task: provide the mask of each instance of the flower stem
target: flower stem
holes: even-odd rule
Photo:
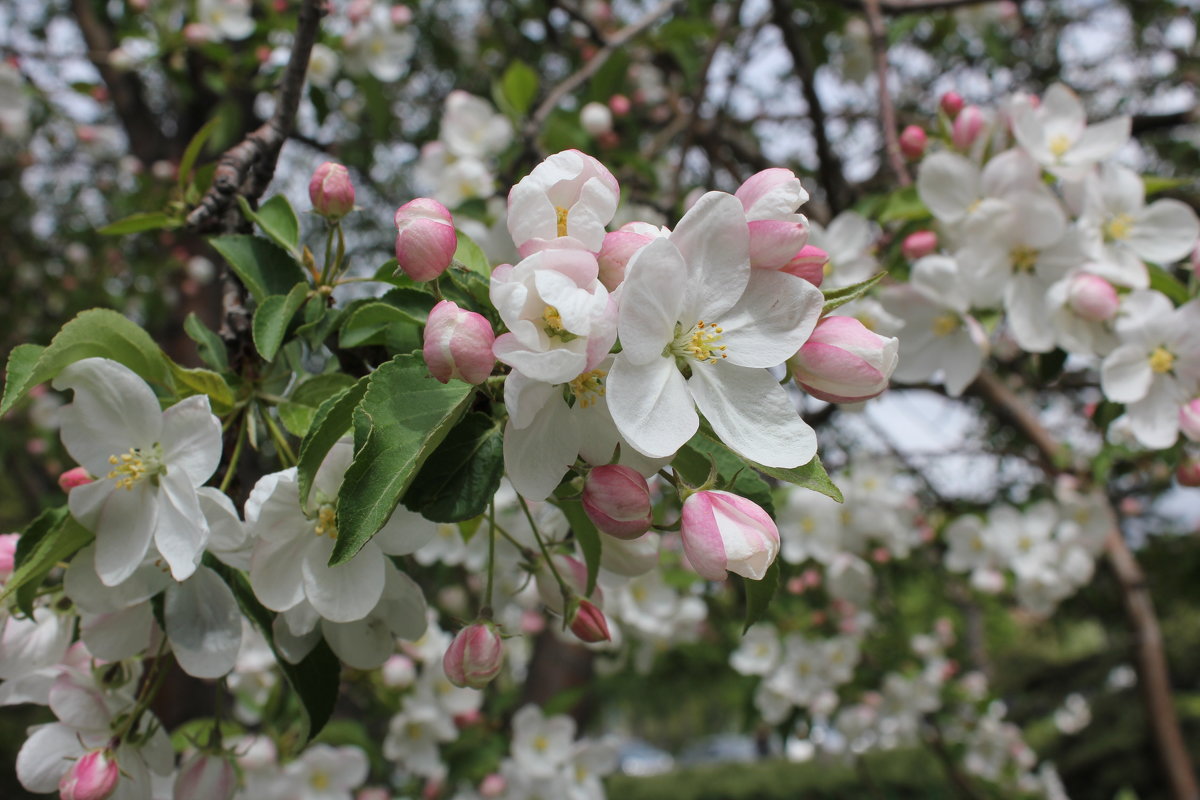
[[[547,546],[541,536],[525,498],[518,493],[518,499],[549,569],[558,584],[563,597],[564,611],[569,604],[572,592],[561,575],[552,559]]]
[[[244,416],[238,431],[235,442],[234,449],[227,468],[218,487],[222,494],[226,492],[230,484],[238,466],[246,437],[247,426]]]
[[[275,444],[281,458],[284,462],[285,467],[290,467],[297,464],[297,459],[288,443],[283,433],[272,419],[269,413],[264,410],[262,416],[267,426],[272,439]]]
[[[495,541],[496,535],[495,512],[495,502],[494,497],[489,504],[488,523],[489,528],[488,533],[489,538],[488,545],[488,568],[485,595],[485,608],[490,611],[493,606],[494,574],[495,570]]]

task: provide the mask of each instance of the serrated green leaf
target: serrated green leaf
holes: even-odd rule
[[[214,116],[196,132],[188,144],[180,161],[178,171],[178,185],[180,193],[184,193],[190,184],[191,172],[208,139],[219,126],[220,116]]]
[[[517,60],[512,62],[503,74],[500,80],[500,89],[503,99],[508,107],[518,116],[523,116],[528,113],[538,92],[538,74],[523,61]]]
[[[355,379],[343,373],[328,373],[322,375],[318,375],[300,384],[292,393],[289,399],[279,404],[277,410],[283,423],[289,432],[298,437],[302,438],[307,435],[318,408],[325,401],[354,385]]]
[[[252,335],[256,348],[263,359],[269,362],[274,359],[282,343],[289,324],[296,313],[308,298],[309,286],[306,282],[295,285],[286,295],[273,295],[264,299],[255,312],[252,325]]]
[[[217,572],[230,587],[244,614],[259,630],[271,647],[277,662],[289,685],[301,702],[303,717],[298,738],[306,744],[321,731],[330,719],[339,694],[341,663],[323,639],[297,664],[289,663],[275,646],[273,627],[274,615],[259,603],[244,574],[210,558],[206,558],[205,563]]]
[[[181,397],[203,394],[209,397],[213,412],[219,416],[231,411],[235,399],[232,389],[220,373],[200,368],[185,368],[172,362],[171,369]]]
[[[383,365],[369,376],[367,392],[354,414],[355,454],[340,490],[337,507],[338,537],[329,564],[333,566],[348,561],[386,522],[424,463],[466,411],[473,397],[474,387],[456,380],[443,384],[430,377],[423,361],[411,355],[402,355]]]
[[[882,270],[864,281],[845,287],[824,292],[825,300],[822,312],[822,316],[826,315],[837,308],[863,296],[882,280],[888,274]]]
[[[98,229],[97,233],[108,236],[123,235],[161,229],[174,229],[182,226],[182,221],[176,217],[163,212],[148,212],[135,214],[109,224]]]
[[[229,369],[226,346],[220,336],[205,325],[194,312],[188,314],[184,322],[184,329],[188,336],[196,343],[199,357],[212,368],[222,372]]]
[[[567,518],[584,558],[587,571],[587,579],[584,596],[591,596],[594,589],[602,555],[602,539],[600,533],[587,515],[580,500],[576,499],[559,500],[558,505]]]
[[[325,457],[336,442],[352,428],[354,409],[361,401],[366,392],[370,376],[364,376],[352,386],[327,400],[320,405],[301,444],[297,462],[299,490],[302,501],[308,498],[315,475]]]
[[[82,312],[64,325],[48,346],[41,350],[35,363],[30,367],[33,351],[27,346],[19,346],[10,354],[9,369],[0,406],[0,415],[4,414],[34,386],[53,378],[68,365],[88,357],[106,357],[127,366],[145,380],[170,389],[174,388],[168,361],[150,335],[135,323],[115,311],[104,309],[93,309]]]
[[[256,210],[252,209],[247,201],[242,195],[238,195],[237,200],[244,217],[257,224],[266,236],[295,257],[299,257],[299,220],[294,210],[284,195],[274,195]]]
[[[485,281],[490,281],[492,268],[489,260],[483,250],[468,236],[460,231],[457,231],[457,247],[453,259],[452,266],[458,266],[479,275]]]
[[[750,466],[748,462],[721,443],[699,432],[681,448],[672,462],[672,466],[692,485],[699,485],[708,478],[712,464],[716,465],[718,475],[722,482],[720,487],[753,501],[774,517],[774,507],[770,487]]]
[[[802,466],[788,469],[765,466],[746,459],[741,459],[756,470],[784,482],[819,492],[840,503],[844,501],[843,495],[829,477],[818,456],[814,455],[810,462]],[[725,446],[706,422],[701,424],[698,434],[710,441]],[[689,445],[697,440],[694,436]]]
[[[339,347],[346,348],[381,343],[388,328],[395,323],[409,321],[409,315],[392,305],[381,301],[374,301],[358,307],[346,316],[339,333]]]
[[[406,507],[435,522],[458,522],[470,519],[484,513],[499,486],[504,472],[502,427],[491,417],[482,413],[471,413],[462,419],[424,462],[403,498]]]
[[[1150,288],[1160,292],[1169,298],[1177,305],[1182,305],[1191,299],[1187,287],[1173,275],[1161,267],[1153,264],[1147,264],[1149,274]]]
[[[421,289],[401,287],[390,290],[379,299],[393,306],[403,312],[411,322],[423,326],[427,321],[429,312],[439,300],[431,294]]]
[[[306,282],[306,277],[300,265],[288,252],[269,240],[255,236],[238,234],[218,237],[210,240],[210,244],[223,256],[257,302],[261,303],[270,295],[286,295],[298,284]]]
[[[780,568],[777,558],[768,568],[762,579],[757,581],[742,577],[746,595],[746,610],[743,629],[743,635],[757,622],[763,618],[777,590],[780,580]]]
[[[14,569],[0,593],[0,606],[16,592],[18,596],[18,604],[26,614],[32,613],[32,603],[37,588],[52,568],[61,561],[68,559],[93,539],[93,534],[74,521],[65,507],[45,510],[22,532],[14,558]]]

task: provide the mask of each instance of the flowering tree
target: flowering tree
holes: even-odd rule
[[[125,280],[151,298],[123,313],[60,297],[45,326],[25,311],[7,360],[1,412],[41,422],[50,435],[23,454],[59,484],[52,492],[35,484],[18,533],[0,537],[0,704],[36,710],[19,724],[15,779],[25,791],[69,798],[603,797],[636,764],[582,695],[654,709],[653,681],[689,685],[741,709],[760,749],[795,761],[857,763],[867,786],[879,757],[917,753],[940,760],[944,782],[924,785],[963,796],[1068,797],[1095,788],[1074,744],[1093,717],[1139,687],[1148,744],[1139,772],[1104,782],[1109,792],[1196,797],[1195,745],[1174,693],[1195,686],[1170,666],[1154,600],[1186,618],[1189,605],[1157,592],[1129,541],[1171,523],[1170,505],[1193,506],[1200,437],[1199,233],[1188,154],[1174,157],[1174,128],[1188,116],[1154,107],[1154,88],[1138,84],[1127,108],[1089,110],[1047,30],[1069,37],[1116,20],[1194,63],[1194,25],[1169,4],[1112,5],[1080,17],[1072,4],[886,2],[506,5],[493,18],[455,4],[187,3],[12,11],[14,56],[0,70],[7,169],[34,215],[15,227],[21,259],[46,252],[37,232],[76,218],[65,198],[39,198],[51,153],[86,218],[99,213]],[[1074,655],[1106,666],[1048,702],[996,663],[1057,626],[1064,640],[1098,629],[1129,631],[1129,646]],[[65,68],[49,58],[67,36],[91,82],[86,112],[66,101]],[[1005,81],[976,92],[969,85],[1007,47],[1023,48],[1028,61]],[[136,263],[163,260],[158,241],[187,277],[154,298],[157,275],[138,285]],[[56,127],[87,113],[119,122],[107,146],[96,124],[69,123],[80,148],[58,151]],[[99,220],[88,220],[60,257],[82,267]],[[939,47],[958,71],[910,89]],[[906,429],[904,406],[945,421],[923,436]],[[1181,563],[1161,569],[1184,582],[1195,552],[1183,538],[1171,544]],[[763,72],[786,63],[794,74],[769,80]]]

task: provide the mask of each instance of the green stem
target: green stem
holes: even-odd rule
[[[489,504],[489,514],[488,519],[489,529],[488,534],[489,538],[488,547],[488,569],[485,596],[485,607],[490,610],[493,606],[494,573],[495,569],[495,539],[496,535],[495,512],[495,502],[494,497]]]
[[[246,437],[247,427],[244,416],[236,438],[233,452],[231,456],[229,464],[223,476],[218,488],[222,493],[226,492],[230,484],[238,466]]]
[[[160,689],[168,671],[160,668],[161,662],[166,656],[167,638],[163,636],[158,651],[155,655],[148,675],[141,685],[135,706],[115,733],[113,738],[119,741],[123,741],[130,731],[135,729],[140,716],[149,706]]]
[[[328,285],[333,274],[333,245],[335,229],[340,229],[340,224],[332,224],[328,229],[325,250],[325,255],[319,282],[319,286]]]
[[[293,452],[284,435],[280,430],[267,411],[263,410],[262,416],[268,428],[269,433],[281,457],[285,463],[285,467],[290,467],[297,464],[297,459]]]
[[[558,584],[563,597],[564,611],[570,602],[572,592],[559,572],[544,541],[541,536],[525,498],[518,493],[518,499],[546,562],[551,572]]]

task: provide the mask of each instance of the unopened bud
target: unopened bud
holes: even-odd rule
[[[600,531],[622,539],[635,539],[648,531],[652,523],[652,506],[647,481],[640,473],[627,466],[612,464],[596,467],[589,472],[582,492],[582,504],[587,515]]]
[[[1179,465],[1176,471],[1176,479],[1180,485],[1188,487],[1200,487],[1200,461],[1192,459],[1184,462]]]
[[[491,324],[480,314],[459,308],[455,302],[442,300],[430,311],[424,333],[422,353],[432,375],[442,383],[448,383],[452,377],[474,385],[482,383],[488,378],[495,364],[495,357],[492,349],[495,337]]]
[[[829,316],[819,322],[808,340],[788,362],[788,366],[797,383],[808,392],[819,399],[835,403],[859,402],[876,396],[885,390],[898,362],[898,339],[875,334],[853,317]]]
[[[964,108],[965,102],[962,96],[958,92],[950,91],[942,95],[939,102],[940,108],[946,115],[952,119],[956,118],[960,111]]]
[[[93,481],[84,467],[79,466],[71,469],[61,474],[58,479],[58,484],[64,492],[69,492],[76,487],[87,484]]]
[[[611,641],[611,637],[605,616],[601,610],[593,604],[585,600],[581,600],[576,613],[570,624],[570,629],[574,635],[582,641],[588,643],[595,643]]]
[[[906,237],[901,246],[902,253],[906,259],[913,261],[936,252],[938,247],[938,238],[935,232],[928,230],[922,230],[913,233]]]
[[[780,271],[789,273],[808,281],[819,288],[825,276],[825,266],[829,261],[829,254],[819,247],[809,244],[800,249]]]
[[[725,580],[729,571],[754,580],[761,580],[779,552],[780,542],[778,528],[767,512],[750,500],[732,493],[718,490],[697,491],[684,501],[681,512],[681,538],[685,554],[692,567],[700,576],[710,580]]]
[[[955,148],[964,151],[968,150],[980,135],[985,125],[985,120],[982,110],[977,106],[971,105],[962,109],[954,121],[952,128],[952,142]]]
[[[414,281],[425,282],[440,276],[451,264],[457,247],[457,239],[452,216],[446,207],[432,198],[417,198],[400,207],[395,214],[396,233],[395,252],[399,269]]]
[[[594,101],[583,106],[580,112],[580,121],[583,128],[589,135],[596,137],[611,132],[613,127],[613,115],[608,106]]]
[[[927,134],[921,127],[914,125],[908,125],[901,133],[899,137],[899,145],[904,156],[911,160],[920,159],[924,153],[927,142]]]
[[[599,267],[599,280],[611,293],[624,281],[625,271],[629,261],[635,253],[652,240],[650,236],[624,229],[606,233],[597,259]]]
[[[504,654],[502,638],[493,625],[485,622],[473,624],[461,630],[452,642],[443,657],[443,669],[450,682],[461,688],[482,689],[498,675],[502,667]]]
[[[611,111],[618,117],[628,114],[631,109],[631,101],[624,95],[619,94],[611,96],[608,104]]]
[[[1181,432],[1191,441],[1200,442],[1200,398],[1196,398],[1181,406],[1179,413],[1179,424]]]
[[[338,220],[353,210],[355,199],[355,191],[346,166],[332,162],[325,162],[316,169],[309,183],[309,193],[314,211],[330,220]]]
[[[479,786],[479,793],[482,797],[491,799],[501,797],[507,789],[507,783],[504,777],[499,773],[491,773],[484,777]]]
[[[0,534],[0,582],[6,581],[15,568],[15,558],[17,545],[20,535],[16,533],[10,533],[8,534]]]
[[[60,800],[104,800],[113,794],[119,781],[119,768],[111,750],[105,749],[87,752],[75,762],[59,782]]]
[[[1079,273],[1071,279],[1068,291],[1068,303],[1072,311],[1080,317],[1091,322],[1099,322],[1112,319],[1116,315],[1119,304],[1119,298],[1115,289],[1109,282],[1098,276],[1087,273]]]

